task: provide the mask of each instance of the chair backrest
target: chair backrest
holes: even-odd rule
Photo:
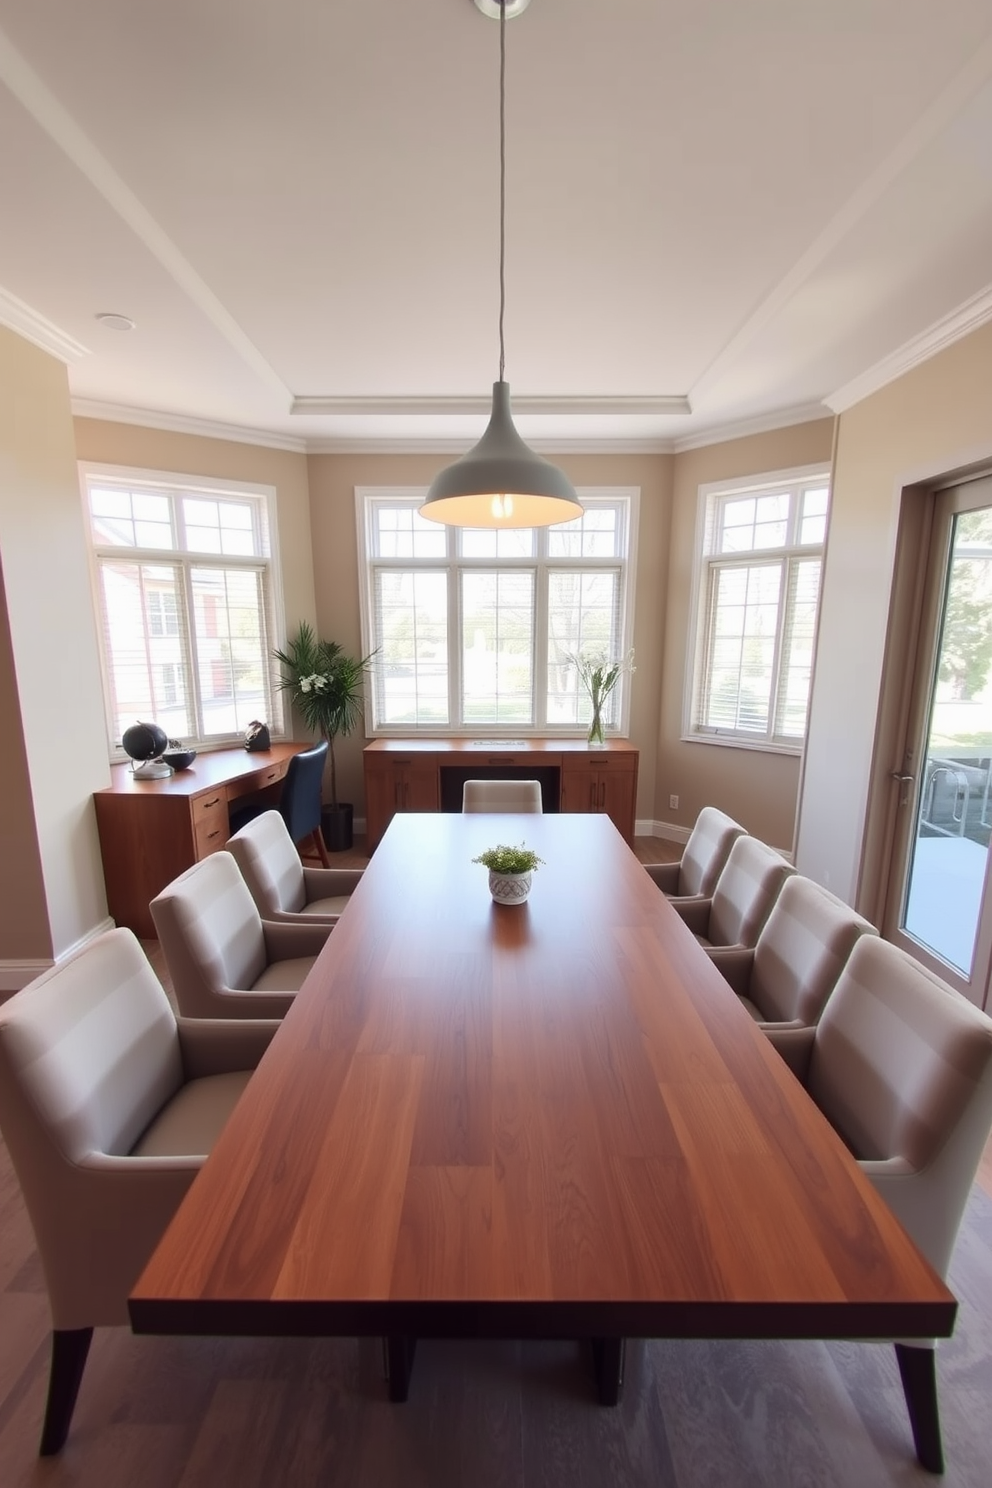
[[[973,1179],[992,1124],[992,1021],[903,951],[878,937],[859,938],[820,1019],[814,1039],[807,1078],[808,1090],[936,1269],[945,1274]]]
[[[303,909],[306,899],[303,865],[280,811],[268,811],[250,821],[228,841],[226,849],[234,858],[263,920],[281,912],[297,913]]]
[[[175,1017],[167,997],[132,932],[116,928],[96,938],[77,955],[46,972],[0,1007],[0,1125],[16,1170],[41,1254],[56,1327],[80,1327],[80,1315],[88,1322],[125,1322],[126,1288],[91,1255],[80,1276],[80,1261],[115,1222],[111,1190],[94,1194],[94,1155],[126,1156],[152,1118],[183,1084],[183,1070]]]
[[[464,781],[462,813],[513,813],[542,814],[543,808],[540,782],[536,780],[471,780]]]
[[[326,740],[311,749],[294,755],[288,765],[280,796],[279,809],[293,843],[297,843],[321,827],[321,819],[323,775],[329,746]]]
[[[746,831],[737,822],[715,807],[704,807],[699,813],[681,857],[677,895],[682,896],[697,895],[711,897],[734,843]]]
[[[871,924],[833,894],[807,878],[796,873],[785,881],[756,943],[747,995],[768,1022],[797,1022],[805,1026],[815,1026],[859,936],[877,933]]]
[[[753,947],[786,879],[795,871],[779,854],[758,839],[743,834],[735,840],[713,893],[706,937],[714,945],[740,945]]]
[[[232,855],[221,850],[196,863],[165,888],[151,903],[150,909],[171,976],[176,1000],[184,1017],[217,1016],[216,998],[223,988],[250,989],[268,965],[263,929],[259,911]]]

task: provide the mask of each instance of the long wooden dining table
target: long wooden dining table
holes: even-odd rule
[[[604,815],[397,815],[237,1107],[133,1291],[129,1308],[135,1331],[152,1333],[378,1336],[388,1339],[390,1394],[404,1400],[417,1337],[579,1338],[592,1340],[601,1400],[619,1398],[625,1338],[933,1338],[951,1334],[957,1303]],[[506,907],[490,900],[486,870],[472,861],[486,846],[524,842],[543,858],[526,903]]]

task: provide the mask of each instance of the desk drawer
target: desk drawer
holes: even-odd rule
[[[195,856],[198,861],[225,846],[229,833],[229,821],[227,800],[224,792],[220,790],[205,793],[191,802],[195,851]]]

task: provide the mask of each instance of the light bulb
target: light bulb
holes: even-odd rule
[[[509,494],[500,493],[493,496],[491,504],[491,513],[496,520],[512,518],[513,510],[513,499]]]

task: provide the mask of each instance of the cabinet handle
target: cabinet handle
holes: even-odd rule
[[[605,810],[606,785],[604,780],[600,787],[600,808]]]
[[[590,785],[590,796],[589,798],[590,810],[596,810],[596,784],[594,780],[591,780]]]
[[[207,840],[211,840],[216,837],[220,835],[219,829],[217,829],[207,835]]]
[[[204,808],[208,808],[217,805],[223,799],[219,796],[217,796],[212,799],[203,803]]]
[[[514,756],[505,756],[489,757],[487,762],[491,765],[515,765],[517,762]]]

